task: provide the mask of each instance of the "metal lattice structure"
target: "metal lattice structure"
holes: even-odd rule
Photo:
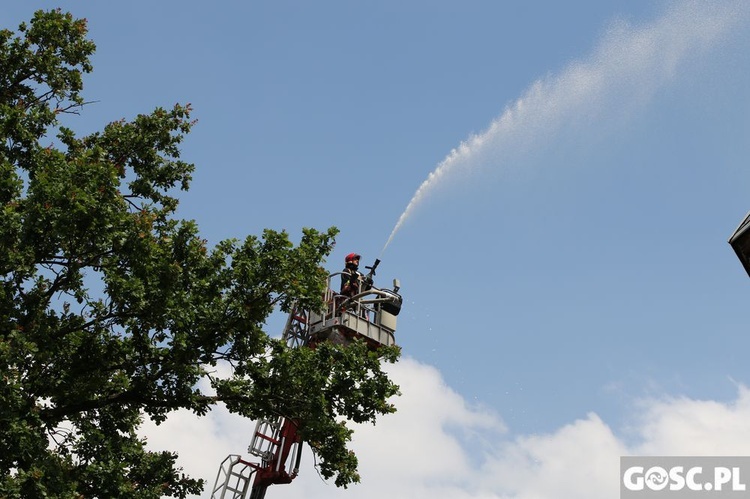
[[[251,475],[255,470],[254,465],[241,459],[240,455],[229,455],[222,463],[219,471],[217,477],[211,497],[215,499],[243,499],[246,495],[249,488]]]

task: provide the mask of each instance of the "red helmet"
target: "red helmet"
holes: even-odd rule
[[[345,263],[349,263],[355,260],[359,260],[361,258],[359,254],[353,253],[349,253],[345,258]]]

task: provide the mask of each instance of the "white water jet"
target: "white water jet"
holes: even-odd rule
[[[626,116],[644,104],[659,90],[680,77],[686,77],[677,70],[690,58],[706,53],[717,46],[734,28],[745,24],[750,10],[750,3],[742,0],[726,1],[678,1],[661,17],[649,24],[634,27],[620,21],[613,24],[592,54],[586,60],[570,63],[559,75],[536,81],[524,95],[507,108],[486,130],[465,140],[442,160],[419,187],[398,220],[381,252],[381,256],[399,230],[415,209],[437,185],[459,166],[470,169],[480,165],[478,158],[505,152],[523,152],[530,147],[543,148],[546,142],[564,127],[577,126],[596,126],[603,116],[609,118]]]

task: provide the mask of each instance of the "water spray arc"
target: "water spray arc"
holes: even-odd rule
[[[614,23],[597,47],[587,59],[571,63],[556,76],[537,81],[481,133],[470,137],[449,153],[420,185],[395,224],[381,252],[381,256],[418,205],[429,195],[438,184],[460,167],[472,172],[478,165],[507,166],[496,158],[520,157],[531,148],[544,150],[561,130],[584,130],[601,123],[625,119],[644,106],[661,89],[682,75],[680,69],[689,59],[703,55],[720,43],[734,28],[746,22],[750,16],[750,2],[735,1],[722,2],[685,1],[677,3],[661,17],[649,24],[634,28],[622,22]]]
[[[442,161],[434,171],[429,174],[427,178],[419,187],[398,220],[381,251],[380,256],[381,257],[405,221],[411,214],[414,208],[418,205],[431,189],[432,185],[442,176],[444,172],[450,170],[451,160],[455,158],[460,154],[455,148],[448,157]],[[469,145],[462,145],[459,150],[464,148],[469,149]]]

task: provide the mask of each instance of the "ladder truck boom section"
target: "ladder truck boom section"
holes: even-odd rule
[[[320,311],[306,310],[294,307],[287,319],[282,338],[292,348],[304,347],[313,348],[322,342],[330,341],[341,344],[346,344],[356,339],[364,340],[371,349],[395,345],[396,319],[401,309],[402,298],[399,294],[400,283],[394,278],[392,289],[380,289],[372,285],[372,278],[380,261],[376,260],[369,273],[364,279],[367,284],[362,291],[350,297],[334,292],[333,283],[342,273],[329,274],[325,297],[326,308]],[[269,485],[290,483],[298,474],[302,450],[302,441],[297,432],[298,422],[289,418],[280,417],[275,419],[258,421],[247,451],[261,461],[257,462],[246,461],[237,455],[230,455],[222,462],[212,493],[212,499],[263,499]]]

